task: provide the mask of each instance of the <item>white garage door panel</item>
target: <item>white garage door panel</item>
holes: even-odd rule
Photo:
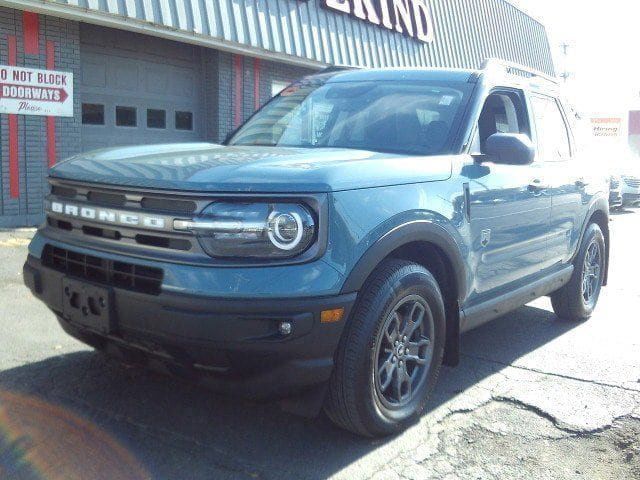
[[[203,94],[201,65],[199,48],[135,34],[122,35],[120,31],[82,24],[81,35],[81,63],[82,67],[80,91],[82,103],[96,105],[104,109],[104,125],[82,123],[82,151],[114,146],[157,143],[198,141],[204,138],[202,115]],[[136,126],[117,126],[116,108],[120,107],[135,108]],[[165,128],[150,128],[147,124],[147,109],[163,111],[165,116]],[[176,112],[189,112],[193,119],[193,130],[179,130],[175,122]]]

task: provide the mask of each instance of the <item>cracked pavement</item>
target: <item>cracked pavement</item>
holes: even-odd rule
[[[375,441],[359,439],[332,426],[326,418],[304,419],[285,414],[275,405],[250,403],[216,395],[195,385],[109,360],[65,335],[46,308],[31,298],[20,277],[30,231],[0,232],[0,324],[3,332],[0,351],[0,479],[7,459],[18,458],[25,461],[9,478],[298,479],[550,479],[640,479],[640,285],[637,281],[636,237],[640,223],[640,212],[627,212],[612,216],[613,253],[609,287],[604,290],[595,317],[582,325],[557,321],[546,298],[463,336],[461,365],[455,369],[443,368],[437,389],[419,423],[398,437]]]

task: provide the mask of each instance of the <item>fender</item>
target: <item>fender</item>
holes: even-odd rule
[[[427,220],[415,220],[400,225],[391,230],[374,243],[363,255],[352,270],[342,288],[342,293],[349,293],[358,292],[375,268],[390,254],[397,249],[410,243],[419,242],[428,242],[440,248],[451,262],[458,292],[458,302],[462,304],[467,292],[467,271],[460,246],[451,233],[444,227]]]
[[[580,250],[580,248],[590,220],[595,213],[599,211],[603,213],[608,224],[610,218],[609,213],[609,206],[608,199],[601,195],[599,195],[590,205],[581,229],[580,238],[575,251],[571,259],[571,263],[573,263]],[[609,267],[610,251],[610,241],[609,228],[607,227],[606,231],[602,231],[605,238],[606,247],[605,258],[605,269],[603,281],[603,286],[606,286],[608,282]]]

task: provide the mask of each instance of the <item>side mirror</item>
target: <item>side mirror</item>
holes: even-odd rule
[[[534,161],[536,153],[535,147],[527,135],[521,134],[497,133],[487,138],[484,148],[484,153],[490,161],[498,164],[513,165],[529,165]]]

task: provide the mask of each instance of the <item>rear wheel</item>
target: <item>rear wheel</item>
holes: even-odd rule
[[[606,265],[606,247],[604,237],[600,228],[597,224],[590,224],[585,233],[580,250],[575,261],[575,269],[570,282],[551,296],[552,305],[555,313],[562,319],[572,321],[585,321],[591,317],[597,305],[603,282]]]
[[[403,260],[388,260],[376,269],[360,294],[356,307],[344,334],[337,352],[336,367],[331,380],[325,409],[330,418],[341,427],[364,436],[382,436],[399,432],[415,421],[424,408],[428,396],[433,389],[442,363],[445,334],[445,308],[440,290],[433,275],[421,266]]]

